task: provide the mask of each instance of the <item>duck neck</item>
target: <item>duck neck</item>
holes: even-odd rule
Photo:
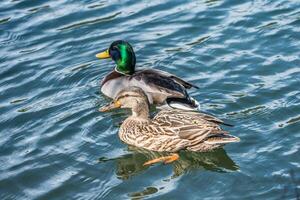
[[[149,119],[149,105],[145,102],[141,103],[140,103],[133,107],[132,110],[132,116],[135,117],[145,119]]]

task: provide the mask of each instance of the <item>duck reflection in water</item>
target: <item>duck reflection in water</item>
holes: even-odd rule
[[[178,177],[191,170],[206,170],[220,172],[226,172],[235,171],[239,169],[238,165],[229,157],[224,149],[217,149],[211,152],[196,152],[182,151],[179,153],[181,158],[169,164],[173,167],[173,173],[172,178]],[[116,165],[116,174],[119,179],[125,180],[146,170],[151,166],[142,164],[146,162],[145,161],[169,155],[169,153],[157,152],[151,151],[144,149],[132,146],[128,146],[128,150],[132,154],[127,154],[117,158],[109,160],[114,160]],[[103,158],[99,160],[105,161]]]

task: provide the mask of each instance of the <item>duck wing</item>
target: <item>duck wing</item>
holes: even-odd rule
[[[154,102],[159,104],[163,103],[167,99],[171,101],[174,101],[187,104],[193,107],[197,107],[193,104],[195,104],[190,98],[186,90],[186,87],[190,88],[190,84],[173,75],[163,71],[150,69],[145,69],[147,70],[142,70],[138,71],[129,78],[131,86],[137,86],[143,89],[146,93],[150,94]],[[184,82],[184,85],[180,84]],[[179,102],[183,100],[185,102]]]
[[[181,85],[185,87],[183,88],[190,89],[193,87],[197,89],[199,89],[199,87],[191,83],[190,83],[175,75],[161,70],[153,69],[148,69],[146,70],[142,70],[144,71],[148,71],[148,73],[156,74],[157,75],[161,76],[165,78],[167,77],[171,79]]]
[[[137,71],[134,75],[131,76],[131,78],[140,82],[144,82],[144,84],[149,86],[154,90],[159,90],[159,91],[164,93],[169,96],[178,97],[185,97],[187,94],[184,86],[175,81],[171,77],[161,73],[157,70],[146,69],[146,70]]]
[[[240,138],[227,134],[229,133],[221,129],[220,124],[223,124],[223,121],[217,118],[207,114],[195,112],[178,110],[164,110],[158,113],[154,118],[152,122],[161,127],[167,129],[171,129],[177,133],[179,138],[190,141],[186,148],[187,149],[193,151],[204,151],[211,150],[215,148],[219,147],[227,143],[238,142]]]
[[[158,113],[154,118],[155,121],[159,121],[161,123],[166,123],[170,125],[178,127],[179,126],[186,124],[195,125],[195,124],[199,125],[206,124],[214,125],[215,127],[219,127],[220,124],[225,125],[227,125],[232,126],[230,125],[225,123],[225,122],[218,118],[208,114],[198,112],[182,110],[175,109],[171,110],[172,109],[166,109],[168,110],[163,110]]]

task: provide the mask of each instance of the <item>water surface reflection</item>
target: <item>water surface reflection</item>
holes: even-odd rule
[[[173,169],[173,173],[172,178],[178,177],[191,170],[206,170],[218,172],[227,172],[239,170],[239,166],[229,157],[224,149],[218,149],[212,152],[200,153],[202,152],[194,152],[182,151],[179,153],[180,159],[170,164]],[[125,180],[130,178],[136,175],[141,173],[146,170],[152,166],[142,166],[146,161],[154,159],[159,157],[168,155],[168,153],[156,152],[150,151],[143,149],[131,146],[129,146],[127,150],[131,153],[112,159],[100,158],[99,160],[100,162],[111,161],[115,162],[116,166],[116,174],[119,179]]]

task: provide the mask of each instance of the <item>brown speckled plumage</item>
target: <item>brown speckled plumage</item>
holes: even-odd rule
[[[209,151],[222,146],[227,143],[234,142],[238,142],[239,138],[230,135],[219,127],[224,122],[210,115],[191,111],[186,111],[174,109],[170,110],[163,110],[158,113],[153,118],[149,118],[149,104],[146,96],[140,88],[132,87],[121,91],[114,100],[119,102],[123,108],[132,108],[132,116],[128,117],[122,124],[119,131],[119,136],[122,141],[133,146],[144,148],[152,151],[165,152],[176,152],[183,149],[200,152]]]

